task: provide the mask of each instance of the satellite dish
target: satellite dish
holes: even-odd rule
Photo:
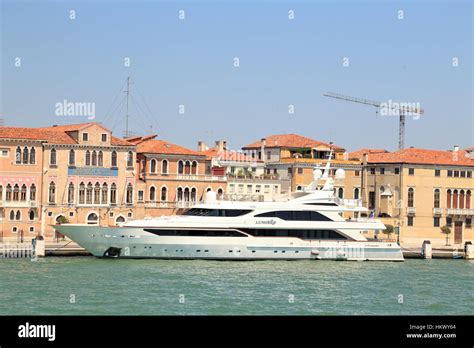
[[[340,168],[336,170],[335,176],[336,180],[343,180],[345,177],[345,171],[342,169]]]
[[[217,196],[216,191],[215,193],[212,189],[208,191],[207,191],[205,195],[204,202],[206,204],[216,204],[217,202]]]
[[[314,181],[318,180],[322,177],[323,173],[321,169],[314,169],[313,172],[313,179]]]

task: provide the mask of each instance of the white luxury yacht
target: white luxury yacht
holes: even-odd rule
[[[385,229],[385,225],[374,218],[356,218],[347,220],[342,216],[344,212],[368,212],[361,205],[359,200],[341,200],[334,196],[334,180],[328,176],[331,161],[328,161],[323,173],[320,169],[313,170],[313,182],[302,191],[297,191],[276,201],[264,202],[221,201],[216,199],[216,192],[207,192],[204,202],[191,208],[181,215],[130,221],[118,227],[104,227],[80,224],[70,224],[54,225],[54,228],[80,245],[97,257],[130,258],[241,260],[309,259],[324,260],[365,260],[404,261],[399,244],[391,242],[370,241],[362,235],[364,231]],[[336,172],[336,179],[344,178],[344,171],[339,168]],[[322,187],[317,186],[321,181],[325,181]]]

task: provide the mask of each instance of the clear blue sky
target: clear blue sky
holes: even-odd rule
[[[426,113],[420,119],[407,121],[406,146],[446,149],[456,144],[466,147],[474,144],[473,81],[473,8],[472,1],[220,1],[7,1],[3,0],[1,10],[1,115],[10,126],[43,126],[54,124],[86,122],[86,117],[55,117],[55,104],[64,100],[96,103],[96,121],[104,123],[120,136],[125,128],[125,109],[114,101],[129,74],[133,78],[132,93],[141,108],[131,103],[131,130],[138,133],[150,132],[150,124],[159,137],[195,149],[198,139],[211,143],[224,138],[234,150],[266,135],[291,132],[334,143],[352,150],[362,147],[396,149],[398,142],[398,118],[377,116],[373,107],[334,100],[321,96],[326,90],[369,99],[420,102]],[[124,57],[131,57],[131,68],[123,67]],[[295,20],[288,20],[288,10],[295,10]],[[240,68],[233,67],[233,57],[240,58]],[[288,114],[288,104],[295,105],[295,115]],[[69,20],[70,9],[76,10],[76,20]],[[186,20],[179,20],[178,12],[185,9]],[[179,104],[185,105],[185,115],[179,115]],[[459,67],[452,67],[453,56],[459,59]],[[21,57],[21,67],[15,67],[15,57]],[[343,67],[343,57],[349,57],[349,67]],[[404,10],[404,20],[398,20],[399,10]]]

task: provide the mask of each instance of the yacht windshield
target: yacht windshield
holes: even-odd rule
[[[241,216],[249,213],[253,210],[225,209],[216,209],[196,208],[192,208],[184,213],[183,215],[192,216],[205,216],[232,217]]]

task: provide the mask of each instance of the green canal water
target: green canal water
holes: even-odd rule
[[[259,315],[427,315],[474,314],[474,262],[462,260],[407,260],[402,263],[378,262],[265,261],[245,262],[142,260],[102,260],[89,257],[49,257],[35,262],[25,259],[0,259],[0,315]]]

